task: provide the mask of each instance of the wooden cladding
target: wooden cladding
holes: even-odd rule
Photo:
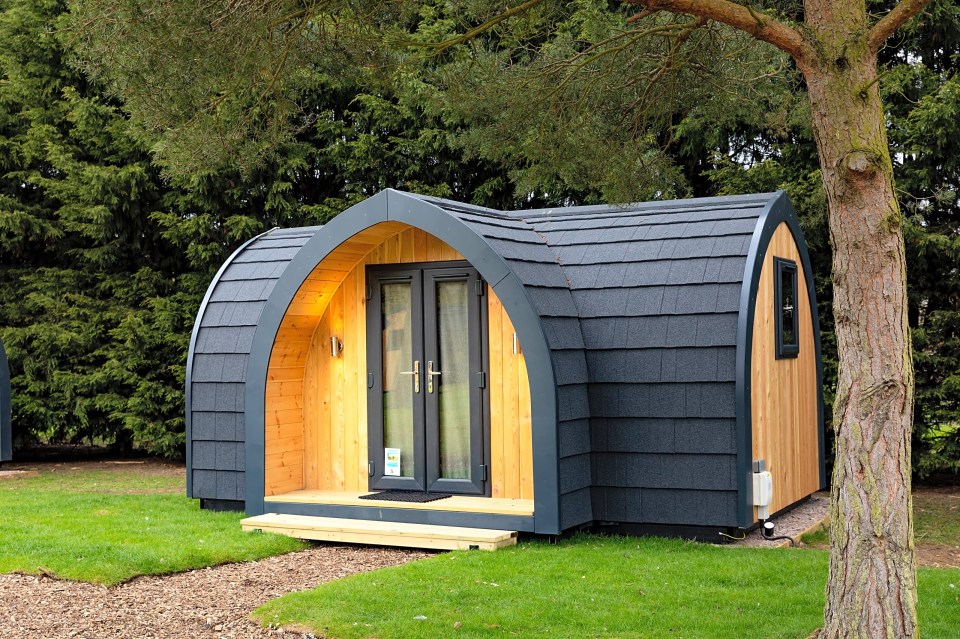
[[[752,449],[754,459],[764,459],[773,477],[773,498],[769,510],[773,513],[817,491],[820,487],[816,365],[812,317],[809,298],[806,292],[805,275],[794,239],[787,225],[782,222],[772,237],[763,264],[757,296],[752,345],[751,381]],[[776,258],[790,261],[797,265],[796,326],[799,350],[795,357],[777,359],[777,315],[781,309],[777,308],[775,294]]]
[[[265,466],[265,496],[269,496],[301,489],[358,492],[368,487],[365,265],[462,260],[460,253],[430,234],[396,222],[380,223],[346,241],[314,269],[296,294],[281,324],[269,363],[266,402]],[[514,353],[514,328],[493,290],[488,289],[491,486],[493,498],[533,499],[532,450],[529,385],[522,352]],[[336,336],[344,346],[338,358],[330,355],[330,338]]]
[[[533,499],[532,436],[530,390],[525,361],[514,328],[500,302],[491,291],[488,306],[489,338],[489,365],[491,454],[492,481],[491,494],[496,498]]]

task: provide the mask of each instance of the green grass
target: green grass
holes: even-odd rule
[[[926,490],[914,492],[913,499],[913,504],[915,536],[917,543],[931,543],[952,545],[956,546],[960,545],[960,494],[949,494]]]
[[[616,638],[625,639],[763,637],[767,639],[805,639],[821,623],[827,560],[826,552],[812,551],[714,547],[675,540],[579,537],[553,545],[535,542],[496,552],[460,551],[381,571],[352,576],[306,592],[291,594],[265,604],[253,613],[260,622],[311,628],[314,632],[337,639],[363,638],[446,637]],[[960,570],[922,570],[920,574],[920,616],[925,639],[956,639],[960,625]]]
[[[241,514],[200,511],[198,503],[183,496],[183,477],[139,472],[137,468],[44,471],[40,476],[0,481],[0,572],[51,573],[63,578],[106,584],[115,584],[139,575],[168,573],[236,561],[253,560],[306,547],[301,542],[285,537],[240,532]]]
[[[181,495],[185,494],[185,480],[181,474],[169,472],[141,472],[141,465],[92,465],[88,463],[75,467],[66,464],[46,467],[37,475],[18,479],[4,480],[0,485],[0,493],[28,489],[32,491],[111,494],[155,494],[164,493]]]
[[[830,542],[829,537],[829,527],[825,525],[821,524],[819,528],[813,532],[805,534],[799,540],[804,544],[817,548],[824,548],[828,547]]]
[[[960,546],[960,494],[955,491],[942,491],[927,489],[919,489],[913,493],[914,535],[916,544],[940,544]],[[801,540],[806,544],[815,547],[824,548],[829,545],[829,531],[827,527],[822,527],[816,531],[803,536]]]

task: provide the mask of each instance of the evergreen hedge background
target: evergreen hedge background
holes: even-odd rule
[[[485,110],[457,91],[439,92],[444,65],[409,69],[389,82],[361,73],[317,74],[299,87],[300,108],[311,116],[297,133],[252,160],[193,172],[164,171],[150,153],[164,151],[129,123],[121,105],[78,71],[59,25],[67,5],[57,0],[0,0],[0,331],[13,367],[15,446],[43,443],[94,443],[179,458],[184,446],[183,381],[190,333],[199,302],[215,270],[239,243],[269,227],[323,223],[350,205],[388,186],[498,207],[519,207],[609,200],[616,175],[587,169],[573,139],[569,157],[544,155],[550,135],[560,136],[571,127],[547,112],[504,133],[503,118],[512,108],[527,113],[533,106],[516,99]],[[960,6],[941,0],[883,56],[888,70],[882,81],[903,209],[908,219],[909,277],[917,388],[914,470],[920,475],[960,472],[960,271]],[[806,114],[795,110],[803,87],[796,83],[766,87],[766,100],[724,109],[727,119],[719,128],[693,106],[702,95],[681,96],[664,117],[664,139],[652,139],[656,164],[672,195],[696,196],[786,189],[800,212],[815,262],[830,400],[835,367],[825,203]],[[479,93],[496,79],[479,59],[465,67],[452,60],[448,68],[477,75],[460,83]],[[628,149],[601,117],[590,147]],[[779,100],[784,116],[771,124],[773,99]],[[594,163],[616,161],[611,154],[595,153]]]

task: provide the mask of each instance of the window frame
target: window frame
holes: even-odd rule
[[[796,261],[778,257],[774,257],[774,305],[776,353],[776,359],[784,359],[797,358],[800,350],[799,304],[798,267]],[[783,274],[790,274],[794,293],[794,343],[785,343],[784,339],[783,314]]]

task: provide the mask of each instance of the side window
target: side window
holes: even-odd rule
[[[797,306],[798,287],[796,262],[774,257],[775,292],[774,299],[775,307],[776,355],[777,359],[798,357],[799,349]]]

